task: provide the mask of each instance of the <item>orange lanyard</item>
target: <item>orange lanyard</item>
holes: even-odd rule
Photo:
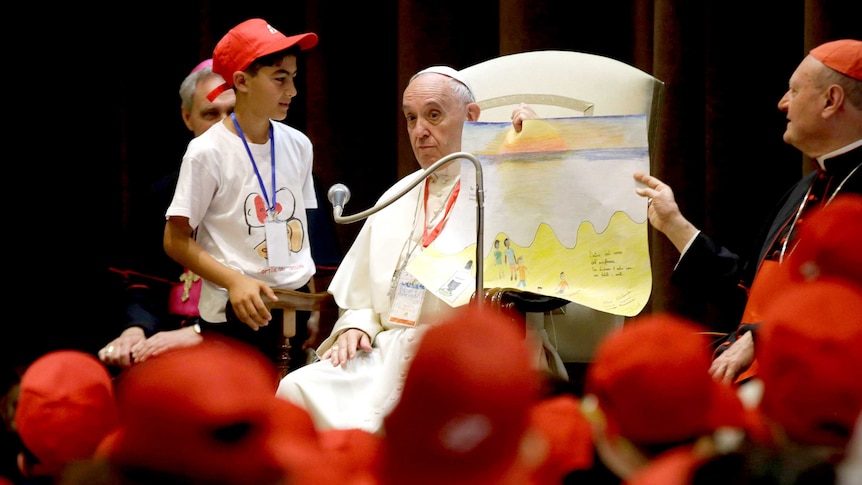
[[[428,213],[427,208],[429,179],[426,179],[425,183],[424,206],[423,205],[425,222],[423,226],[423,234],[422,241],[423,247],[427,247],[434,241],[445,225],[448,218],[448,214],[457,197],[460,190],[460,179],[455,185],[450,193],[445,205],[443,216],[430,233],[428,231]]]

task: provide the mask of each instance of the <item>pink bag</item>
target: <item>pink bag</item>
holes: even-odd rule
[[[198,301],[199,303],[202,283],[201,277],[187,269],[180,277],[181,282],[173,284],[169,295],[168,310],[170,314],[188,317],[194,317],[199,316]]]

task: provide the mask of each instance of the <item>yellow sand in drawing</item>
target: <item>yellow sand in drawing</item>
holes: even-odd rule
[[[563,298],[599,310],[619,315],[634,316],[642,310],[650,295],[652,283],[647,246],[643,244],[647,228],[646,223],[635,223],[624,212],[616,212],[604,232],[596,233],[591,223],[585,222],[578,227],[577,244],[572,248],[566,248],[558,241],[549,225],[541,224],[532,243],[526,247],[511,244],[517,257],[524,257],[524,263],[529,269],[525,291]],[[454,255],[443,255],[430,246],[411,266],[411,272],[422,275],[421,279],[429,290],[439,288],[453,272],[475,258],[475,244]],[[484,288],[516,288],[517,281],[510,280],[507,272],[502,279],[494,266],[493,239],[485,243]],[[467,303],[475,288],[475,281],[472,287],[451,304],[457,306]],[[565,273],[568,287],[562,295],[558,293],[561,272]],[[495,239],[502,240],[507,236],[500,233]]]

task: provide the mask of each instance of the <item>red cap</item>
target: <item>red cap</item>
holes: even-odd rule
[[[41,462],[33,469],[36,475],[58,476],[70,461],[92,458],[98,445],[119,423],[111,375],[103,364],[92,355],[77,350],[61,350],[46,354],[34,361],[22,376],[15,419],[15,426],[22,442]]]
[[[211,480],[241,485],[267,483],[284,478],[291,469],[284,454],[305,448],[305,456],[313,456],[314,435],[300,409],[280,401],[275,396],[278,379],[273,363],[255,349],[235,341],[209,336],[200,344],[166,353],[131,367],[118,382],[117,393],[121,422],[120,431],[102,448],[108,459],[119,465],[136,466],[199,480]],[[304,427],[296,423],[306,422]],[[296,432],[288,431],[295,426]]]
[[[810,55],[832,69],[836,71],[851,77],[857,80],[862,80],[862,41],[853,39],[843,39],[825,43],[811,50]]]
[[[274,441],[278,458],[288,473],[291,483],[301,484],[332,483],[342,483],[347,482],[355,468],[360,468],[355,462],[341,461],[340,458],[350,458],[349,454],[340,450],[325,449],[321,434],[316,429],[309,413],[304,409],[286,400],[275,399],[276,404],[274,412],[275,420],[275,435],[282,438]]]
[[[518,455],[521,440],[530,422],[531,409],[538,402],[541,382],[520,328],[496,310],[471,305],[459,308],[445,320],[427,331],[422,338],[408,372],[400,401],[384,421],[386,437],[383,443],[380,478],[383,484],[523,484],[528,471],[521,467]]]
[[[211,102],[225,90],[233,87],[233,74],[238,71],[244,71],[258,58],[298,45],[301,50],[307,50],[315,46],[318,41],[318,35],[310,32],[287,37],[264,20],[259,18],[254,18],[245,21],[232,28],[217,44],[214,50],[212,71],[224,77],[225,83],[209,93],[207,97]]]
[[[548,441],[549,446],[548,455],[537,470],[533,474],[533,483],[542,484],[552,484],[563,483],[565,475],[574,470],[587,470],[593,466],[594,448],[590,424],[581,412],[579,400],[575,396],[563,394],[542,400],[532,411],[532,424]]]
[[[776,298],[765,315],[765,321],[758,330],[756,351],[759,367],[758,374],[764,386],[760,408],[764,415],[780,425],[791,439],[802,444],[845,446],[862,408],[862,386],[859,375],[862,361],[862,288],[840,279],[822,277],[816,280],[793,285],[783,294]]]
[[[809,280],[824,276],[845,278],[862,286],[862,253],[858,250],[862,240],[862,195],[853,193],[839,194],[828,204],[818,208],[808,216],[798,230],[797,237],[798,243],[781,266],[786,267],[791,279],[796,281]]]
[[[625,485],[689,485],[696,482],[692,476],[696,469],[705,462],[707,458],[695,452],[689,447],[678,447],[653,458],[649,463],[637,470],[625,481]]]
[[[708,372],[711,362],[710,340],[702,334],[703,328],[683,318],[668,314],[653,314],[638,318],[603,340],[587,373],[584,392],[595,396],[606,420],[609,434],[623,437],[636,444],[646,445],[670,443],[712,434],[717,429],[723,427],[744,428],[746,417],[742,404],[731,387],[714,381]]]
[[[327,458],[333,463],[338,463],[339,472],[343,474],[343,478],[337,481],[326,482],[319,480],[315,483],[350,483],[351,485],[374,484],[378,483],[374,470],[375,462],[380,456],[380,451],[382,444],[382,437],[378,435],[359,428],[342,429],[332,428],[319,431],[320,446]]]

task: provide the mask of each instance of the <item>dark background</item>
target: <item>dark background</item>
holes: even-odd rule
[[[71,4],[26,16],[8,16],[6,24],[24,29],[9,47],[29,46],[22,59],[7,59],[9,100],[20,105],[10,121],[29,129],[6,132],[10,139],[22,131],[34,134],[28,157],[14,159],[33,193],[26,211],[35,215],[32,227],[13,226],[22,236],[26,260],[12,263],[30,278],[9,280],[10,321],[3,334],[4,356],[21,362],[55,347],[80,347],[95,351],[116,331],[107,314],[104,267],[161,257],[161,215],[146,211],[153,202],[152,183],[178,167],[190,134],[180,120],[178,86],[193,65],[210,56],[215,43],[228,29],[247,18],[261,17],[286,34],[315,31],[321,42],[300,61],[299,92],[285,122],[307,133],[315,145],[315,169],[323,190],[340,181],[353,190],[347,214],[366,209],[392,182],[416,169],[400,108],[400,96],[411,74],[434,63],[460,68],[509,53],[550,49],[582,51],[611,57],[638,67],[666,83],[652,172],[670,184],[684,213],[695,224],[743,254],[775,200],[810,167],[801,154],[781,141],[786,121],[775,105],[787,89],[788,78],[809,49],[824,41],[848,37],[862,38],[860,2],[837,0],[780,0],[757,2],[672,0],[555,1],[551,0],[386,0],[371,2],[303,1],[204,1],[120,2],[106,10]],[[701,302],[687,301],[667,283],[678,254],[662,235],[650,230],[654,287],[648,310],[674,310],[708,322],[712,313]],[[340,249],[346,250],[360,227],[360,223],[336,227]]]

